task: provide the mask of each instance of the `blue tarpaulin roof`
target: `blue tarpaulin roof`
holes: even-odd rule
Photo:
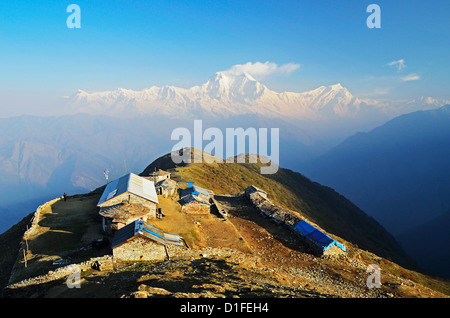
[[[339,246],[343,251],[347,251],[344,245],[336,241],[329,236],[313,226],[304,220],[301,220],[293,226],[294,230],[301,235],[307,238],[316,245],[324,250],[324,251],[334,245]]]

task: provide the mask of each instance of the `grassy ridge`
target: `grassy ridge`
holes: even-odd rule
[[[147,167],[146,171],[154,171],[154,167],[172,171],[172,177],[178,181],[195,181],[196,185],[212,190],[218,195],[236,194],[241,192],[250,185],[254,185],[267,191],[270,199],[275,203],[297,213],[318,225],[347,246],[349,256],[357,257],[370,264],[379,264],[383,271],[408,279],[428,287],[450,295],[450,285],[448,281],[433,277],[417,272],[418,268],[405,253],[393,236],[382,227],[379,223],[337,192],[330,188],[311,181],[299,173],[286,169],[280,168],[277,173],[270,175],[260,175],[261,164],[213,163],[193,163],[176,167],[171,161],[169,155],[160,158]]]
[[[144,170],[143,175],[156,169],[172,170],[174,178],[185,181],[192,180],[197,185],[212,190],[217,194],[234,194],[239,193],[252,184],[267,191],[271,200],[279,205],[295,212],[315,223],[328,232],[335,235],[354,246],[371,252],[405,266],[413,267],[414,263],[409,258],[392,235],[385,230],[381,225],[345,198],[330,188],[311,181],[299,173],[286,169],[280,168],[277,173],[264,175],[260,174],[261,163],[245,163],[241,164],[235,163],[193,163],[174,166],[169,154],[156,160]]]

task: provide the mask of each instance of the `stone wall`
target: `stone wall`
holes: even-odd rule
[[[101,269],[104,270],[104,269],[109,270],[113,269],[113,261],[112,256],[108,255],[102,257],[92,258],[84,262],[76,264],[72,264],[58,268],[54,270],[50,271],[46,274],[33,277],[17,282],[10,283],[5,289],[5,290],[23,287],[28,286],[41,284],[61,279],[67,277],[72,274],[78,271],[83,272],[92,269],[93,264],[97,262],[101,264]]]
[[[115,259],[123,260],[140,261],[162,261],[168,258],[166,252],[164,245],[159,244],[149,239],[139,236],[137,236],[131,240],[118,246],[113,248],[113,255]]]
[[[210,205],[199,202],[194,201],[192,202],[181,205],[181,212],[187,213],[190,214],[209,214],[210,212]]]
[[[301,219],[292,212],[281,208],[271,202],[270,200],[263,196],[259,192],[255,192],[247,196],[253,205],[257,208],[260,213],[273,219],[277,223],[285,224],[291,226],[293,226],[301,220]]]
[[[38,224],[40,220],[41,215],[41,211],[50,208],[56,202],[61,200],[61,198],[56,198],[41,205],[37,208],[33,215],[32,219],[28,228],[23,234],[21,243],[18,251],[18,255],[11,271],[9,282],[10,284],[14,279],[17,267],[24,259],[24,251],[26,251],[26,240],[32,237]]]
[[[317,256],[327,255],[331,256],[335,255],[344,254],[345,252],[337,246],[333,246],[324,251],[323,249],[312,242],[308,239],[298,234],[293,228],[301,219],[292,212],[283,209],[277,206],[264,196],[259,193],[261,192],[254,192],[250,194],[246,194],[247,197],[259,212],[264,215],[270,218],[277,223],[285,225],[294,233],[299,236],[304,244],[308,248],[311,253]]]

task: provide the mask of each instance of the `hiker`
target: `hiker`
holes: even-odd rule
[[[63,198],[65,202],[67,198],[67,194],[65,193],[64,192],[63,197]]]

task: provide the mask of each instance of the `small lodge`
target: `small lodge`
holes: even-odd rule
[[[292,230],[303,238],[305,242],[308,246],[313,252],[315,254],[319,256],[325,255],[340,254],[346,252],[346,248],[343,244],[338,242],[303,219],[296,224],[292,228]]]
[[[180,193],[180,197],[187,196],[185,195],[191,194],[199,196],[209,201],[210,198],[214,196],[214,192],[210,190],[209,190],[196,186],[193,185],[194,181],[187,181],[188,185],[188,188],[184,189],[182,189]]]
[[[159,228],[145,221],[138,219],[115,232],[111,246],[114,258],[117,259],[131,261],[162,261],[170,258],[169,255],[169,249],[184,248],[188,247],[184,240],[181,236],[164,232]]]
[[[270,218],[276,223],[281,225],[285,225],[298,236],[299,236],[312,253],[318,256],[327,255],[334,255],[346,252],[346,247],[329,236],[292,212],[276,205],[267,198],[267,192],[252,185],[244,190],[246,196],[257,210],[263,215]]]
[[[156,217],[157,205],[159,203],[153,181],[148,180],[133,173],[130,173],[107,184],[97,205],[100,209],[99,213],[102,218],[102,228],[105,233],[110,234],[115,230],[118,230],[139,218],[146,220]]]
[[[152,179],[155,184],[156,184],[161,181],[168,179],[170,179],[171,173],[160,169],[157,171],[155,171],[149,174],[150,179]]]
[[[251,185],[251,186],[245,189],[244,192],[247,197],[247,198],[251,199],[251,197],[257,194],[261,196],[262,198],[267,199],[267,192],[253,185]]]
[[[169,178],[163,180],[161,180],[156,183],[155,187],[157,194],[162,196],[165,198],[167,197],[176,195],[177,191],[177,182]]]
[[[189,194],[187,194],[180,199],[179,202],[181,205],[181,212],[192,214],[208,214],[210,213],[211,205],[208,201],[205,200],[201,197],[197,195]]]
[[[180,203],[182,212],[196,214],[209,214],[211,210],[211,198],[215,195],[212,191],[193,185],[194,181],[188,181],[188,188],[180,190],[180,196],[181,198],[178,202]]]
[[[267,192],[256,187],[252,185],[244,190],[245,194],[255,208],[264,216],[271,218],[275,223],[280,224],[285,224],[291,226],[297,223],[301,219],[293,213],[276,205],[270,201],[267,197]]]

